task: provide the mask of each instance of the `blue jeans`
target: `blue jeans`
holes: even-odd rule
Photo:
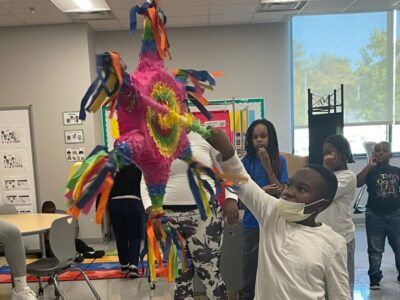
[[[396,268],[399,273],[400,271],[400,209],[386,214],[377,213],[367,208],[366,215],[366,227],[368,247],[369,265],[368,274],[370,278],[370,282],[380,282],[383,276],[380,269],[382,257],[384,250],[386,237],[388,237],[388,241],[393,250],[395,257]]]
[[[241,289],[239,292],[239,300],[245,300],[254,299],[255,291],[255,284],[257,272],[258,260],[259,238],[259,229],[248,228],[244,227],[244,235],[243,258],[242,256],[243,264],[243,284]]]

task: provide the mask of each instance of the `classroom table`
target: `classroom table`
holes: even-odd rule
[[[62,218],[66,218],[70,215],[64,214],[57,214],[35,213],[31,213],[27,214],[8,214],[0,215],[0,219],[2,219],[11,223],[18,227],[20,231],[22,236],[38,234],[40,235],[40,247],[42,252],[43,258],[45,255],[44,233],[50,230],[53,221]]]

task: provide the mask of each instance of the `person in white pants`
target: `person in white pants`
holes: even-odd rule
[[[4,245],[5,252],[5,256],[10,268],[11,273],[13,277],[14,283],[11,300],[32,300],[37,298],[36,294],[27,286],[26,273],[26,268],[24,247],[19,229],[14,225],[0,218],[0,243]]]

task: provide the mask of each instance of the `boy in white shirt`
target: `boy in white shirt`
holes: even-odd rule
[[[335,175],[327,169],[321,166],[311,165],[301,169],[291,177],[279,200],[267,194],[256,184],[249,177],[235,151],[224,132],[215,128],[211,130],[210,144],[221,153],[222,161],[221,165],[224,171],[248,177],[248,181],[239,183],[237,191],[239,197],[255,216],[260,225],[260,238],[258,259],[259,263],[257,273],[255,299],[269,299],[274,300],[281,299],[314,300],[318,299],[341,300],[351,299],[346,262],[346,243],[343,237],[336,233],[329,227],[323,224],[315,222],[315,217],[333,201],[337,188],[337,181]]]

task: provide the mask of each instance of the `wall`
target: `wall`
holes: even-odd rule
[[[95,141],[93,120],[90,115],[83,125],[65,127],[62,123],[62,111],[79,111],[81,98],[91,82],[88,40],[88,27],[83,24],[72,24],[70,25],[42,26],[11,28],[0,29],[0,55],[1,59],[0,68],[0,86],[1,90],[0,103],[1,107],[33,105],[33,113],[37,161],[38,165],[39,197],[41,203],[47,200],[53,200],[59,209],[65,208],[66,201],[63,195],[71,164],[66,162],[64,138],[64,129],[84,129],[86,151],[90,151],[95,146]],[[81,235],[88,238],[101,238],[101,227],[93,224],[93,215],[82,222],[88,224],[81,224]]]
[[[288,23],[273,23],[269,24],[189,28],[168,28],[168,36],[171,46],[172,61],[166,63],[169,69],[182,68],[205,69],[211,71],[224,71],[224,76],[217,79],[217,85],[215,91],[207,94],[208,99],[254,98],[264,97],[266,101],[265,106],[266,118],[271,120],[276,126],[281,150],[291,152],[290,82],[289,61],[289,46],[290,40]],[[136,66],[140,47],[140,32],[131,37],[127,31],[96,32],[96,52],[113,51],[119,52],[130,72]]]

